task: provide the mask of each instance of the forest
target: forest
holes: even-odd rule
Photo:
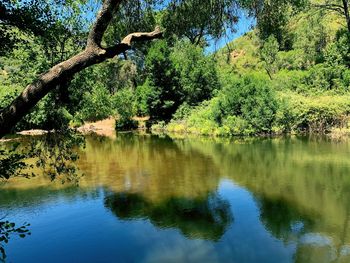
[[[1,14],[0,79],[1,135],[15,131],[35,129],[54,130],[79,127],[85,122],[101,120],[112,116],[116,118],[116,130],[129,130],[145,128],[157,131],[177,132],[221,136],[279,134],[290,133],[327,133],[341,130],[346,132],[348,127],[350,74],[350,25],[348,1],[289,0],[269,1],[256,0],[172,1],[105,1],[103,5],[118,5],[115,13],[97,36],[100,46],[107,47],[105,54],[78,65],[69,72],[64,72],[56,79],[50,79],[45,87],[45,81],[60,63],[74,59],[88,50],[90,38],[99,20],[94,24],[95,14],[102,4],[97,1],[38,1],[15,1],[3,0],[0,5]],[[254,18],[250,31],[216,49],[210,48],[216,40],[222,39],[238,30],[239,24],[246,17]],[[30,92],[30,87],[38,87],[37,92]],[[197,6],[201,7],[199,12],[192,13]]]

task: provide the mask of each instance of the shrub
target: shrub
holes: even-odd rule
[[[13,85],[5,86],[0,85],[0,109],[1,109],[9,105],[13,100],[19,93],[19,87]]]
[[[138,122],[132,119],[128,118],[120,117],[116,122],[116,130],[119,131],[126,131],[133,130],[138,128]]]
[[[269,82],[263,77],[252,75],[248,75],[224,88],[222,92],[219,96],[220,100],[220,106],[224,116],[236,116],[244,119],[255,133],[267,133],[271,132],[272,126],[274,121],[277,108],[277,103],[275,95],[272,89],[268,85]]]
[[[173,120],[181,120],[185,119],[191,114],[191,110],[194,109],[186,102],[185,102],[181,105],[180,105],[176,112],[175,112],[173,116]]]
[[[166,125],[164,121],[161,121],[157,123],[152,125],[151,128],[152,131],[164,131],[166,129]]]
[[[342,127],[347,125],[344,121],[344,116],[348,115],[350,111],[350,103],[349,96],[329,96],[321,95],[308,97],[292,93],[281,95],[283,102],[280,106],[276,118],[276,127],[284,131],[293,131],[298,132],[302,131],[307,132],[320,132],[322,133],[330,131],[332,127]]]
[[[222,114],[219,102],[219,98],[215,97],[209,101],[205,101],[198,106],[194,108],[194,109],[187,119],[188,126],[194,131],[201,133],[207,134],[208,133],[212,133],[216,128],[220,126],[219,123],[221,122]]]
[[[217,96],[210,100],[206,101],[195,107],[189,112],[185,105],[179,110],[174,119],[167,127],[168,130],[195,133],[206,135],[228,136],[229,135],[249,135],[261,133],[271,133],[278,104],[273,91],[267,85],[269,81],[264,78],[254,75],[250,75],[242,78],[233,80],[230,85],[226,86]],[[181,113],[185,110],[185,114]]]
[[[113,113],[111,97],[105,87],[101,85],[95,85],[90,92],[84,92],[83,99],[80,104],[81,108],[80,107],[79,115],[83,120],[94,121],[100,120],[109,117]]]
[[[119,118],[116,123],[116,130],[130,130],[134,129],[138,127],[137,122],[132,119],[134,117],[135,113],[134,98],[135,100],[134,95],[131,89],[127,88],[119,91],[114,95],[113,99],[113,103],[114,107],[116,110],[119,117]]]
[[[311,88],[305,84],[305,79],[308,75],[308,71],[294,70],[289,71],[285,70],[281,70],[276,74],[274,79],[271,84],[274,89],[278,91],[295,91],[301,93],[309,93]]]
[[[248,121],[240,117],[236,116],[228,116],[224,119],[223,123],[223,127],[228,131],[230,135],[250,135],[254,134],[254,130],[252,126],[248,123]]]

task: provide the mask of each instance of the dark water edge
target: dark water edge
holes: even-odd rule
[[[348,225],[350,218],[350,144],[347,140],[335,141],[326,137],[291,136],[272,138],[253,138],[215,139],[207,137],[188,138],[176,138],[165,135],[133,134],[127,133],[111,138],[91,136],[86,137],[86,148],[80,152],[78,167],[85,174],[78,186],[52,183],[41,176],[28,180],[14,180],[0,187],[0,213],[17,223],[30,222],[32,235],[23,239],[15,237],[5,246],[9,262],[146,262],[350,262],[350,241]]]

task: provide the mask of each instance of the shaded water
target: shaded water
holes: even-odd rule
[[[350,262],[350,141],[334,142],[324,139],[312,139],[300,137],[268,139],[252,139],[244,141],[217,141],[209,138],[175,139],[157,136],[124,134],[114,139],[87,136],[86,149],[81,151],[78,167],[85,174],[77,187],[68,184],[50,183],[49,179],[39,176],[32,179],[15,179],[0,187],[0,214],[17,223],[30,222],[32,235],[23,239],[15,237],[5,246],[9,262],[325,262]]]

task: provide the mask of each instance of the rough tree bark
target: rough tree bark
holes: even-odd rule
[[[158,27],[152,32],[145,33],[143,32],[132,33],[127,36],[119,43],[111,47],[102,47],[101,42],[104,34],[108,26],[111,21],[116,10],[123,0],[104,0],[103,4],[89,33],[85,50],[69,59],[54,66],[47,72],[38,77],[38,79],[26,87],[20,95],[7,107],[0,112],[0,138],[9,133],[18,122],[46,95],[52,90],[66,80],[71,78],[76,73],[92,65],[97,64],[124,52],[131,48],[132,42],[149,40],[162,37],[162,33]]]
[[[344,13],[346,20],[348,31],[350,34],[350,20],[349,5],[348,0],[342,0],[343,4]]]

